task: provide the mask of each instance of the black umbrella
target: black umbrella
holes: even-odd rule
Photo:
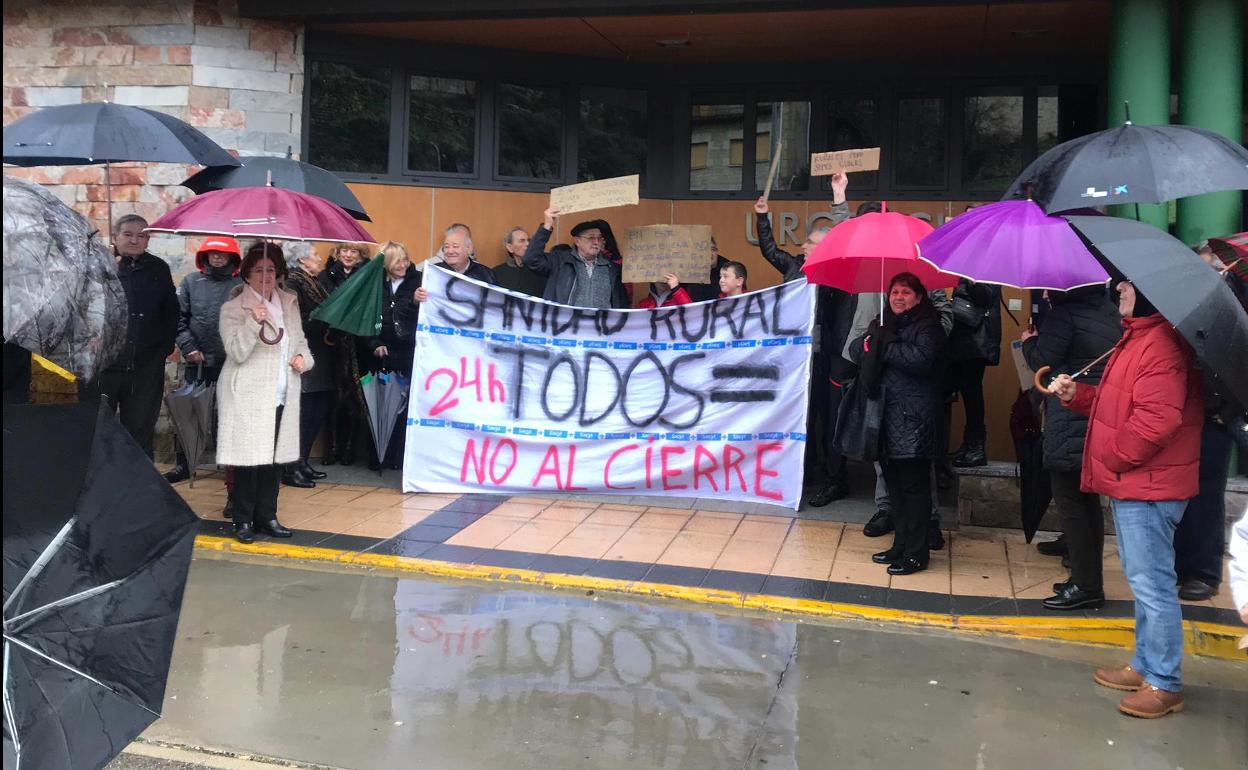
[[[167,484],[109,410],[76,403],[68,406],[5,406],[3,450],[3,641],[3,755],[5,768],[100,768],[159,717],[198,518]]]
[[[1082,207],[1132,203],[1160,203],[1184,197],[1228,190],[1248,189],[1248,150],[1218,133],[1199,128],[1180,125],[1135,125],[1129,122],[1123,126],[1089,134],[1055,146],[1031,163],[1015,180],[1003,198],[1030,197],[1048,213],[1074,210]]]
[[[210,166],[236,166],[240,163],[230,154],[194,127],[170,115],[137,107],[108,103],[88,103],[44,108],[3,127],[4,163],[23,166],[106,164],[106,185],[111,188],[110,164],[114,162],[166,162]],[[112,221],[110,188],[108,197],[110,226]]]
[[[231,188],[272,186],[309,194],[331,201],[357,220],[371,221],[358,199],[336,175],[317,166],[289,158],[239,156],[240,166],[213,167],[202,170],[184,181],[182,185],[198,193]]]
[[[1133,220],[1111,217],[1065,216],[1076,231],[1110,272],[1126,276],[1152,303],[1194,349],[1212,391],[1234,402],[1242,412],[1248,405],[1248,365],[1244,362],[1248,349],[1248,317],[1221,276],[1181,242],[1153,226]]]
[[[1011,410],[1009,426],[1015,449],[1019,475],[1021,516],[1026,542],[1030,544],[1052,499],[1051,479],[1043,464],[1043,435],[1038,414],[1039,395],[1033,390],[1020,392]]]

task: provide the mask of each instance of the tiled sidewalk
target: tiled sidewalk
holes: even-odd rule
[[[869,559],[872,553],[886,548],[891,538],[866,539],[860,525],[775,515],[603,502],[604,498],[405,494],[395,489],[322,483],[313,489],[282,488],[279,503],[280,521],[297,532],[289,544],[457,563],[713,589],[951,614],[1069,617],[1073,614],[1044,611],[1039,600],[1051,594],[1051,584],[1067,577],[1058,559],[1041,555],[1015,531],[982,529],[946,533],[948,547],[933,554],[928,571],[894,578]],[[222,516],[225,494],[221,477],[212,475],[198,480],[192,490],[185,481],[176,488],[204,521],[202,533],[229,536],[229,524]],[[1129,617],[1132,613],[1129,589],[1119,563],[1113,538],[1108,539],[1105,556],[1105,589],[1109,600],[1104,609],[1073,613],[1074,617]],[[1184,603],[1188,620],[1237,623],[1228,591],[1208,602]]]

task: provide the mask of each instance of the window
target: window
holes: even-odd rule
[[[1002,90],[992,90],[966,95],[964,102],[963,186],[968,190],[995,191],[1006,189],[1023,168],[1023,95]]]
[[[645,91],[587,87],[581,89],[578,129],[578,151],[577,180],[582,182],[635,174],[640,174],[644,186],[647,137],[647,96]]]
[[[698,170],[707,168],[708,146],[708,142],[692,143],[691,145],[690,166],[692,170]]]
[[[1037,155],[1042,154],[1053,147],[1060,143],[1059,102],[1057,87],[1049,86],[1039,88],[1037,103]]]
[[[904,97],[897,100],[897,127],[893,155],[895,159],[893,181],[896,186],[914,188],[941,188],[946,186],[947,142],[947,120],[946,99],[939,97]]]
[[[869,97],[829,98],[827,151],[880,147],[876,99]],[[850,187],[859,190],[875,190],[878,186],[879,171],[871,171],[850,174]],[[824,190],[830,190],[830,177],[824,184]]]
[[[805,190],[809,187],[810,125],[810,102],[788,102],[761,102],[757,105],[755,173],[755,188],[760,191],[765,189],[774,147],[778,141],[781,147],[780,157],[772,190]]]
[[[743,180],[740,168],[743,161],[744,104],[693,104],[691,111],[691,158],[696,146],[701,144],[706,146],[704,166],[690,169],[690,191],[738,191],[742,189]]]
[[[409,83],[409,120],[407,166],[410,171],[470,175],[476,173],[477,119],[477,83],[468,80],[422,76],[411,76]]]
[[[535,87],[501,83],[498,87],[498,110],[497,131],[499,176],[546,180],[562,180],[563,124],[563,112],[561,90],[553,87]]]
[[[390,124],[391,71],[385,68],[316,61],[311,63],[309,84],[310,98],[308,129],[308,161],[337,172],[382,174],[388,171]]]

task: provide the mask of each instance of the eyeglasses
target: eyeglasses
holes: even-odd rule
[[[592,242],[604,242],[605,240],[604,236],[576,236],[577,239]]]

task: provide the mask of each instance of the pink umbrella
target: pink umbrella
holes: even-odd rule
[[[263,238],[285,240],[340,242],[376,242],[374,238],[336,204],[322,198],[281,188],[267,186],[225,189],[202,194],[178,206],[152,224],[147,230],[187,234],[203,234],[226,235],[238,238]]]
[[[831,230],[806,261],[802,268],[811,283],[829,286],[853,293],[885,292],[893,276],[908,271],[917,276],[928,290],[956,287],[958,276],[940,272],[930,264],[918,258],[917,242],[934,229],[926,221],[895,212],[868,213],[841,223]]]

